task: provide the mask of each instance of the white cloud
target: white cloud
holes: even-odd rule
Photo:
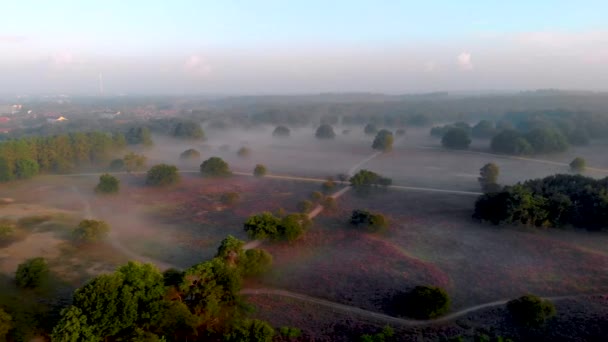
[[[209,74],[211,71],[211,67],[201,56],[197,55],[190,55],[186,60],[184,64],[184,70],[189,73],[194,75],[203,76]]]
[[[457,62],[459,66],[462,70],[469,70],[473,69],[473,66],[471,58],[471,54],[467,52],[461,52],[457,57]]]

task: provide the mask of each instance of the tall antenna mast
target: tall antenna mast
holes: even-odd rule
[[[102,73],[99,73],[99,95],[103,95],[104,93],[104,89],[103,82]]]

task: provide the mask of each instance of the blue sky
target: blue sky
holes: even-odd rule
[[[174,89],[226,92],[275,92],[286,89],[291,92],[365,90],[365,82],[373,90],[390,92],[487,88],[524,88],[545,85],[515,78],[512,74],[524,67],[540,73],[549,65],[571,73],[559,79],[548,73],[546,85],[584,87],[583,78],[568,82],[577,73],[591,72],[589,62],[602,61],[606,53],[608,1],[482,1],[478,0],[440,1],[176,1],[26,1],[3,1],[0,25],[0,69],[35,79],[35,73],[43,73],[48,82],[38,82],[39,89],[48,84],[50,90],[83,89],[78,79],[87,77],[94,72],[102,72],[111,83],[113,72],[121,91],[163,91],[162,87],[155,89],[137,88],[131,79],[144,75],[150,80],[163,80]],[[420,88],[401,84],[390,74],[422,80]],[[590,84],[588,88],[602,88],[606,69],[600,70],[601,80]],[[513,58],[518,66],[507,74],[504,69]],[[16,82],[26,91],[28,82],[23,79]],[[352,86],[352,80],[361,80],[361,86],[355,90]],[[457,85],[468,78],[473,83],[463,87]],[[7,92],[6,82],[0,84],[0,92]],[[496,79],[508,76],[503,87]],[[242,81],[236,75],[237,70],[242,73]],[[528,58],[517,53],[529,52]]]

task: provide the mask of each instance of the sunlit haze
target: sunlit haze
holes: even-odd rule
[[[508,91],[543,88],[607,90],[608,74],[608,2],[600,1],[247,1],[4,1],[1,7],[0,38],[0,94],[49,93],[97,94],[101,75],[106,94],[251,94],[340,92],[361,91],[395,93],[442,91]]]

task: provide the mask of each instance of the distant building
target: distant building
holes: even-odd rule
[[[0,105],[0,115],[13,115],[18,113],[22,110],[23,106],[20,104],[14,104],[10,105],[3,104],[5,105]]]
[[[54,123],[61,122],[69,120],[63,116],[58,116],[60,117],[47,117],[47,122],[50,123]]]

